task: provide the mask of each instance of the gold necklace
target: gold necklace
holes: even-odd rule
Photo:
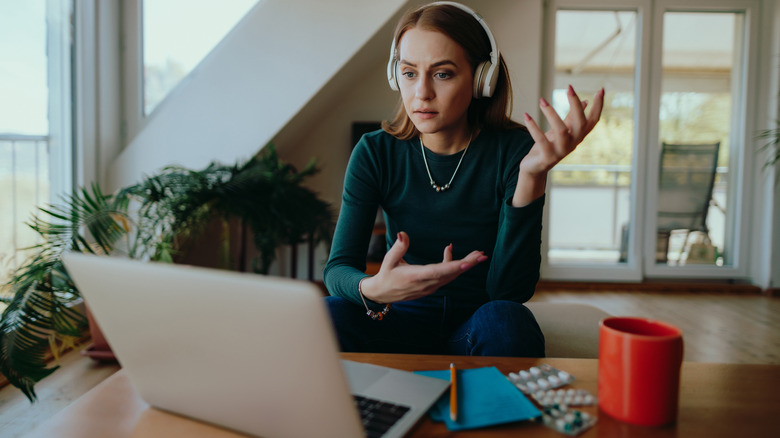
[[[457,173],[465,155],[470,145],[472,138],[470,138],[468,143],[462,154],[454,172],[448,183],[443,186],[439,186],[433,179],[428,165],[424,147],[420,136],[420,142],[421,152],[423,156],[424,161],[426,170],[429,177],[430,183],[433,189],[437,192],[441,192],[445,191],[449,189]]]

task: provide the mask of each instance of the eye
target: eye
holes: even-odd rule
[[[412,71],[405,71],[400,74],[408,79],[411,79],[415,77],[417,75]]]
[[[434,74],[434,77],[437,79],[448,79],[452,77],[452,74],[449,72],[438,72]]]

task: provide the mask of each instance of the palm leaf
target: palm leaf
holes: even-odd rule
[[[101,192],[96,184],[89,191],[85,189],[65,199],[64,207],[52,205],[40,209],[41,215],[35,216],[28,225],[43,238],[43,242],[30,248],[35,251],[13,274],[10,283],[13,296],[0,319],[0,371],[33,402],[35,398],[34,384],[54,371],[56,367],[47,367],[46,357],[53,340],[80,336],[86,328],[87,322],[85,316],[71,307],[80,296],[62,264],[61,257],[66,250],[109,253],[128,231],[125,210],[121,209],[123,202],[116,202]],[[95,244],[89,244],[83,233],[89,233]]]
[[[780,159],[780,128],[776,128],[772,129],[768,129],[760,131],[756,138],[759,139],[770,140],[765,144],[758,150],[768,150],[769,155],[765,163],[765,167],[774,166]],[[780,119],[776,122],[780,125]]]

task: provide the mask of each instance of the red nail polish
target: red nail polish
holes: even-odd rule
[[[550,105],[549,104],[544,98],[540,98],[540,104],[542,107],[546,107]]]
[[[575,92],[571,84],[569,84],[568,89],[569,96],[570,95],[575,95]]]
[[[531,117],[527,112],[525,113],[524,114],[524,118],[526,122],[531,121]]]

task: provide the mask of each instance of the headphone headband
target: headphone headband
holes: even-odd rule
[[[483,18],[472,9],[460,3],[448,1],[439,1],[423,6],[417,11],[433,6],[442,5],[455,7],[470,14],[483,28],[491,46],[490,59],[479,64],[474,73],[474,98],[487,97],[491,97],[497,82],[498,74],[497,70],[499,65],[500,54],[493,35]],[[399,91],[399,86],[396,73],[397,69],[396,48],[396,40],[394,35],[392,42],[390,52],[390,57],[387,68],[387,76],[390,87],[394,90]]]

